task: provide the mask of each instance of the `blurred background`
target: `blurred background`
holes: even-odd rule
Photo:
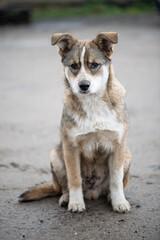
[[[160,208],[160,163],[159,159],[160,151],[160,110],[159,106],[160,100],[160,29],[159,0],[154,1],[122,0],[33,0],[0,0],[0,195],[0,240],[29,239],[35,240],[54,239],[58,240],[67,239],[99,240],[114,239],[138,240],[142,239],[159,240]],[[125,98],[130,118],[130,128],[128,138],[128,143],[133,155],[133,162],[131,166],[131,180],[125,195],[133,207],[131,213],[124,215],[119,215],[113,212],[110,206],[103,199],[86,203],[88,212],[80,215],[72,215],[58,205],[58,198],[48,199],[38,202],[21,205],[17,203],[17,198],[25,189],[43,181],[51,181],[49,158],[49,153],[53,146],[59,142],[59,129],[63,105],[62,98],[64,89],[62,64],[56,47],[51,45],[51,36],[57,32],[70,32],[78,39],[92,39],[101,31],[113,31],[118,32],[119,36],[112,59],[116,75],[127,91]]]
[[[34,20],[46,19],[57,18],[75,17],[80,16],[78,17],[89,16],[109,16],[126,15],[124,14],[130,15],[147,13],[155,11],[160,11],[160,0],[140,0],[142,1],[136,0],[0,0],[0,24],[9,24],[7,23],[17,24],[28,23]]]

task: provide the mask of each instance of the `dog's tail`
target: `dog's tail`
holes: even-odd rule
[[[55,189],[53,185],[53,183],[43,183],[41,184],[36,186],[27,191],[26,191],[20,195],[18,199],[20,203],[21,202],[24,202],[40,200],[44,198],[52,196],[56,196],[60,194],[61,193],[61,189],[59,188]]]

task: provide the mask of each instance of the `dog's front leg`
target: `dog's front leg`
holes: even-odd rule
[[[111,201],[113,208],[113,210],[119,212],[123,212],[130,211],[130,205],[128,201],[126,199],[124,194],[123,185],[124,169],[123,171],[124,155],[124,148],[120,146],[118,146],[110,156],[109,161],[109,166],[110,192]]]
[[[63,149],[64,159],[66,167],[68,183],[69,193],[69,201],[68,210],[74,212],[81,212],[85,210],[85,205],[83,196],[82,185],[81,173],[80,166],[80,154],[78,150],[78,148],[74,147],[70,144],[63,143]]]

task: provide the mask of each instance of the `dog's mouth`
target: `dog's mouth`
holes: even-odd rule
[[[90,93],[90,91],[88,89],[87,91],[79,90],[79,93],[82,94],[86,94],[86,95]]]

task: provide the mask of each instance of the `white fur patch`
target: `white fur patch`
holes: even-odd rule
[[[78,211],[79,212],[83,211],[84,209],[85,211],[85,206],[83,196],[82,187],[80,187],[76,189],[71,188],[69,191],[69,201],[68,210],[74,212]]]
[[[108,130],[117,132],[118,136],[119,136],[119,140],[121,140],[124,132],[124,128],[122,124],[117,121],[116,111],[111,111],[105,102],[101,99],[95,95],[88,95],[84,96],[83,95],[82,106],[86,114],[86,117],[80,117],[78,114],[74,113],[73,118],[77,125],[77,127],[73,128],[71,132],[73,138],[75,138],[81,135],[85,135],[86,134],[95,132],[99,130]]]
[[[85,45],[82,50],[80,61],[81,61],[81,71],[84,71],[84,63],[85,49]]]
[[[109,161],[109,165],[110,183],[110,193],[112,204],[114,210],[120,212],[128,211],[130,210],[130,206],[127,200],[125,199],[123,187],[123,165],[119,170],[115,170],[113,166],[113,160],[112,157]]]
[[[113,202],[117,203],[122,201],[124,201],[125,196],[124,198],[123,187],[123,165],[119,170],[115,170],[112,165],[112,164],[109,165],[110,169],[109,167],[110,175],[110,187],[111,195],[111,199],[113,199]]]

